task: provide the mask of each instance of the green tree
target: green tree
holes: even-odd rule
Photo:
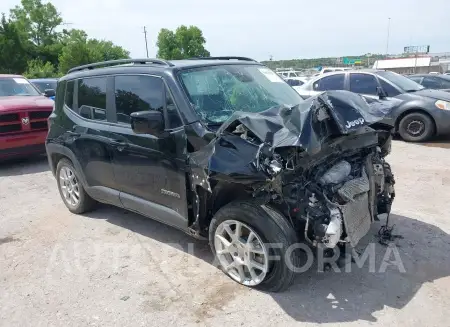
[[[20,74],[27,69],[27,61],[32,58],[29,53],[29,47],[26,40],[22,39],[17,25],[11,20],[6,18],[3,13],[0,22],[0,71],[5,73]]]
[[[70,69],[74,67],[95,62],[118,59],[129,58],[129,52],[119,46],[113,44],[112,42],[93,39],[89,39],[86,33],[81,30],[72,30],[66,33],[68,34],[64,40],[65,45],[64,46],[59,57],[59,73],[64,74]]]
[[[191,26],[187,27],[182,25],[177,28],[175,32],[164,28],[159,31],[157,42],[158,52],[157,56],[161,58],[169,60],[174,59],[181,59],[197,57],[206,57],[210,56],[209,51],[205,49],[204,44],[205,46],[206,41],[201,30],[195,26]]]
[[[10,10],[10,19],[15,22],[22,41],[29,44],[29,51],[33,59],[39,59],[45,62],[49,61],[52,65],[57,66],[58,62],[58,56],[62,49],[62,45],[60,41],[62,33],[57,31],[63,21],[61,15],[54,6],[50,2],[43,4],[41,0],[21,0],[21,4]]]
[[[43,4],[41,0],[21,0],[21,4],[10,10],[12,20],[16,21],[20,29],[26,34],[27,38],[37,46],[53,44],[57,41],[60,33],[56,32],[57,27],[61,25],[63,21],[60,14],[50,2]]]
[[[56,73],[55,67],[49,62],[45,62],[45,63],[38,59],[33,59],[35,60],[30,60],[28,63],[28,67],[25,73],[23,74],[28,78],[42,78],[55,77]]]

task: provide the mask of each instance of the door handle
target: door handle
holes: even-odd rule
[[[117,141],[112,141],[109,143],[119,151],[123,151],[125,148],[129,146],[129,143],[125,142]]]

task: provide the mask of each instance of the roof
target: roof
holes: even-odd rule
[[[255,64],[262,65],[261,63],[254,61],[232,60],[218,60],[196,59],[188,59],[186,60],[173,60],[169,61],[175,66],[172,67],[184,68],[189,67],[210,66],[217,65],[238,64]]]
[[[209,59],[197,58],[181,60],[164,61],[157,59],[127,59],[95,63],[73,68],[64,76],[59,79],[59,81],[75,78],[80,78],[88,76],[94,76],[120,73],[136,73],[136,71],[150,73],[167,73],[176,70],[208,66],[227,65],[264,65],[251,59],[246,58],[239,60],[234,60],[234,58],[242,58],[240,57],[229,57],[231,59],[220,59],[225,57],[214,57],[218,59]]]
[[[399,58],[380,60],[375,61],[373,68],[376,69],[387,69],[398,68],[421,67],[429,67],[431,62],[431,57],[419,57],[415,58]]]
[[[24,76],[13,74],[0,74],[0,78],[11,77],[22,77]]]
[[[29,79],[29,81],[34,82],[53,82],[58,80],[58,78],[37,78],[35,79]]]

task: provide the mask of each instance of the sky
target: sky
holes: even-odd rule
[[[180,25],[196,25],[202,30],[206,41],[206,47],[212,55],[220,56],[227,55],[245,56],[260,60],[268,60],[271,55],[275,60],[305,58],[334,57],[372,53],[386,53],[389,29],[388,53],[401,53],[406,45],[431,45],[431,52],[450,52],[450,0],[376,0],[372,1],[364,0],[229,0],[225,1],[203,0],[53,0],[52,2],[61,14],[67,27],[85,30],[90,37],[112,41],[130,51],[131,57],[146,57],[143,25],[147,28],[148,34],[149,56],[154,57],[157,51],[156,44],[157,34],[161,28],[175,29]],[[0,12],[8,13],[10,8],[20,3],[20,0],[0,0]]]

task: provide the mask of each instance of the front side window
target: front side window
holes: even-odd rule
[[[35,87],[23,77],[8,77],[4,78],[0,78],[0,97],[15,96],[37,96],[41,95]]]
[[[367,74],[352,73],[351,75],[350,73],[350,91],[362,94],[377,95],[377,90],[378,84],[376,79],[373,75]]]
[[[406,77],[396,73],[389,71],[381,71],[377,72],[377,74],[382,77],[389,81],[394,85],[395,85],[405,92],[413,92],[418,91],[424,88],[424,87],[412,80]]]
[[[153,110],[158,110],[162,112],[164,107],[164,84],[161,78],[150,76],[134,75],[115,76],[115,98],[117,117],[117,121],[120,123],[130,124],[130,119],[131,113],[135,112]]]
[[[79,112],[82,117],[89,119],[97,120],[106,121],[106,77],[97,77],[93,78],[87,78],[78,80],[78,102]]]
[[[289,86],[281,77],[267,67],[259,65],[231,65],[211,66],[191,69],[178,73],[190,101],[195,110],[203,120],[209,123],[222,123],[236,111],[253,112],[260,112],[275,106],[285,105],[290,106],[297,105],[303,100],[296,91]]]
[[[319,91],[340,90],[344,90],[344,88],[345,74],[335,74],[333,75],[324,77],[320,79],[313,84],[313,88],[315,91]]]
[[[381,79],[379,79],[381,86],[388,97],[394,97],[400,94],[400,92],[394,87],[392,85]]]

